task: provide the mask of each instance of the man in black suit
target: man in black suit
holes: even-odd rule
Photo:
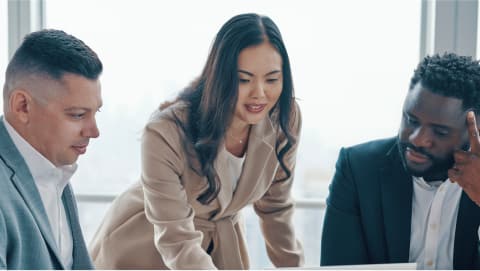
[[[397,137],[374,141],[341,150],[330,189],[324,223],[321,250],[321,265],[373,264],[384,263],[416,262],[419,269],[474,269],[479,267],[478,253],[480,214],[478,187],[480,183],[480,142],[475,114],[480,113],[480,66],[478,61],[451,53],[424,58],[415,70],[403,107],[401,126]]]

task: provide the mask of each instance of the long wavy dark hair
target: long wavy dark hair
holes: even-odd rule
[[[285,154],[296,141],[291,132],[291,116],[294,93],[291,71],[288,55],[279,30],[275,24],[270,18],[256,14],[250,13],[235,16],[225,23],[217,34],[208,56],[207,61],[200,76],[181,92],[175,101],[185,101],[188,106],[188,113],[186,121],[182,121],[176,116],[176,122],[182,129],[185,135],[184,144],[187,151],[191,145],[200,164],[196,167],[190,160],[190,167],[198,173],[206,177],[208,182],[208,189],[196,199],[203,204],[207,204],[217,197],[220,186],[215,173],[214,164],[219,148],[227,129],[233,118],[238,97],[238,58],[241,51],[245,48],[261,44],[266,41],[274,46],[282,58],[283,89],[278,102],[269,113],[273,121],[278,124],[288,142],[281,146],[279,141],[276,145],[276,154],[280,165],[287,175],[281,181],[290,177],[291,171],[283,160]],[[160,107],[162,109],[173,103],[167,103]]]

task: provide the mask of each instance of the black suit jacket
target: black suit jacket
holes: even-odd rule
[[[330,193],[328,198],[323,230],[321,249],[321,265],[375,264],[380,263],[395,263],[408,262],[409,257],[411,222],[413,184],[412,177],[405,171],[400,158],[395,138],[370,142],[341,150],[336,166],[336,171],[330,187]],[[455,269],[474,269],[479,267],[478,235],[477,231],[480,224],[480,208],[463,192],[460,201],[455,235],[453,264]]]

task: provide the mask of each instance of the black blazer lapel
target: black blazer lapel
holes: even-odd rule
[[[477,233],[480,222],[480,208],[473,202],[469,198],[463,191],[461,196],[457,218],[454,246],[454,254],[453,261],[454,269],[479,269],[478,233]]]
[[[396,143],[387,154],[387,164],[380,171],[380,179],[381,187],[383,212],[385,235],[388,251],[389,262],[408,262],[409,257],[411,226],[412,200],[413,189],[411,176],[408,175],[404,169],[398,151]]]

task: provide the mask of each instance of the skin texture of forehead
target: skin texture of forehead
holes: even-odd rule
[[[280,54],[276,48],[268,41],[265,41],[260,44],[253,46],[248,47],[243,49],[240,53],[238,59],[238,64],[239,68],[249,65],[252,61],[255,62],[261,63],[268,66],[271,63],[277,63],[279,60],[279,67],[274,67],[280,70],[282,65],[282,58]]]
[[[440,95],[435,93],[424,87],[419,83],[409,92],[404,103],[404,110],[407,113],[413,113],[420,116],[428,116],[431,122],[449,126],[453,125],[464,124],[467,110],[463,108],[462,100],[457,98]]]

